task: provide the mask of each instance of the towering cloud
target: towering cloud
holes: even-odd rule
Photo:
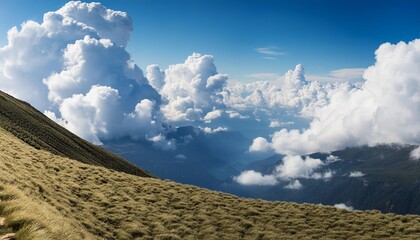
[[[103,139],[127,135],[134,137],[143,137],[147,134],[154,134],[154,129],[158,128],[156,113],[161,102],[161,96],[149,85],[140,68],[134,64],[125,48],[129,39],[132,28],[131,18],[125,13],[108,9],[98,3],[69,2],[58,11],[45,13],[42,24],[32,21],[24,22],[20,30],[16,27],[11,29],[8,34],[8,44],[0,49],[0,89],[29,102],[55,120],[79,135],[93,142],[98,143]]]
[[[227,81],[227,75],[218,73],[212,56],[194,53],[186,59],[184,63],[172,65],[163,73],[153,65],[148,67],[149,82],[155,84],[163,98],[165,102],[161,109],[162,113],[168,121],[189,121],[202,120],[210,112],[224,107],[223,100],[221,93]],[[164,83],[162,87],[161,80],[164,75]]]
[[[376,63],[365,71],[364,76],[366,81],[360,89],[341,89],[332,94],[329,103],[321,107],[313,108],[313,119],[308,129],[301,131],[297,129],[293,130],[283,129],[274,133],[270,142],[257,138],[250,149],[255,151],[261,146],[261,150],[268,149],[274,149],[277,153],[292,154],[304,154],[319,151],[329,151],[343,148],[348,146],[365,145],[363,144],[373,145],[383,143],[406,143],[419,144],[420,134],[420,82],[420,39],[407,43],[401,42],[395,45],[387,43],[380,46],[376,52]]]

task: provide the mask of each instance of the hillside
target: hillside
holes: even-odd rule
[[[94,145],[80,138],[57,124],[31,106],[27,103],[14,98],[6,93],[0,91],[0,127],[6,130],[33,147],[40,149],[45,150],[57,155],[70,158],[84,163],[101,166],[139,176],[151,176],[150,174],[134,165],[122,158],[100,147]]]
[[[0,218],[5,217],[6,226],[0,226],[0,233],[15,232],[17,239],[244,239],[318,239],[370,239],[374,238],[415,239],[420,237],[420,216],[408,215],[382,214],[376,211],[352,212],[325,206],[245,199],[226,194],[152,178],[145,178],[86,164],[31,147],[3,129],[0,130]]]

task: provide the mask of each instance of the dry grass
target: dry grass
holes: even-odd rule
[[[7,187],[0,188],[0,215],[6,216],[8,227],[17,232],[18,239],[376,239],[380,238],[399,239],[420,239],[420,216],[407,215],[383,214],[375,211],[361,212],[349,212],[331,207],[303,204],[244,199],[230,195],[152,178],[143,178],[95,166],[88,165],[30,147],[4,130],[0,129],[0,185]]]

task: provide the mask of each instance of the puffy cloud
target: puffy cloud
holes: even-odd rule
[[[271,121],[269,126],[270,128],[274,128],[287,125],[293,125],[294,123],[293,121],[283,122],[275,121]]]
[[[357,178],[365,176],[366,175],[359,171],[352,171],[351,173],[350,171],[349,177],[352,177]]]
[[[275,176],[271,175],[263,175],[260,173],[253,170],[248,170],[250,171],[246,171],[242,172],[239,176],[234,177],[234,180],[240,184],[245,185],[276,185],[278,182]]]
[[[334,93],[342,91],[348,91],[352,86],[347,83],[321,83],[317,81],[307,81],[304,75],[304,68],[299,63],[294,70],[289,70],[284,76],[273,81],[261,81],[246,83],[235,82],[228,85],[223,94],[223,100],[226,105],[232,109],[242,110],[247,109],[263,108],[268,109],[293,109],[303,117],[311,118],[317,108],[320,108],[328,104]]]
[[[107,9],[99,3],[68,2],[60,9],[54,12],[45,13],[42,23],[31,21],[23,23],[20,30],[16,26],[8,32],[8,44],[0,49],[0,89],[29,102],[52,119],[84,138],[95,143],[101,143],[100,139],[104,139],[126,135],[136,138],[143,138],[147,135],[155,135],[158,127],[156,112],[160,107],[161,97],[148,83],[141,70],[131,59],[125,48],[133,28],[130,17],[126,13]]]
[[[218,73],[212,56],[195,53],[186,59],[185,63],[171,65],[165,70],[164,79],[164,84],[159,92],[165,100],[165,104],[161,108],[162,113],[167,120],[176,122],[181,121],[193,121],[202,120],[207,114],[215,109],[224,109],[223,97],[221,93],[227,81],[227,75]]]
[[[228,129],[224,127],[218,127],[213,129],[209,127],[203,127],[205,128],[199,127],[202,131],[208,134],[210,134],[223,131],[228,131]]]
[[[338,204],[335,204],[334,207],[339,209],[343,209],[348,211],[352,211],[355,209],[351,206],[347,206],[346,204],[342,203]]]
[[[158,91],[160,91],[162,88],[164,84],[165,75],[164,71],[161,70],[158,65],[154,64],[147,66],[146,71],[146,75],[150,85]]]
[[[407,43],[401,42],[395,45],[387,43],[380,46],[376,53],[376,63],[365,71],[364,76],[366,81],[360,88],[348,89],[344,88],[332,94],[328,104],[322,107],[313,108],[313,119],[308,129],[303,131],[283,129],[273,134],[270,145],[277,153],[294,154],[305,154],[319,151],[326,152],[343,148],[349,146],[385,144],[390,143],[412,143],[417,144],[420,137],[420,123],[418,119],[420,114],[420,70],[418,66],[420,62],[420,39]]]
[[[97,144],[101,143],[100,139],[106,139],[125,136],[130,136],[134,138],[143,138],[147,133],[151,134],[150,129],[156,128],[156,123],[154,119],[154,103],[147,99],[141,100],[135,107],[133,112],[129,113],[124,113],[118,90],[104,86],[98,86],[94,85],[86,95],[80,94],[74,95],[70,98],[66,98],[60,105],[60,110],[61,118],[58,118],[50,112],[46,115],[61,124],[68,129],[87,140]]]
[[[333,172],[328,169],[322,172],[320,171],[326,164],[319,159],[315,159],[308,156],[304,158],[300,156],[284,156],[281,164],[279,164],[271,174],[264,175],[259,172],[252,170],[244,171],[238,176],[234,177],[234,180],[239,183],[245,185],[274,185],[282,181],[290,181],[284,188],[291,189],[295,189],[297,190],[302,188],[302,185],[298,179],[328,180],[333,177]],[[265,182],[267,184],[262,184],[261,182]]]
[[[249,118],[249,116],[244,116],[239,113],[235,111],[229,110],[226,111],[226,112],[229,116],[229,118],[245,119],[247,119]]]
[[[264,138],[260,137],[254,139],[252,144],[249,149],[250,152],[268,152],[273,150],[270,143]]]
[[[415,160],[415,161],[420,160],[420,146],[418,146],[410,152],[410,159]]]
[[[218,109],[214,110],[210,112],[209,112],[205,115],[203,120],[207,122],[208,123],[209,123],[213,120],[218,118],[222,116],[222,110],[216,110]]]
[[[285,186],[283,187],[287,189],[298,190],[302,188],[302,185],[299,180],[295,180],[291,182]]]
[[[326,158],[326,162],[327,164],[339,161],[341,161],[341,160],[338,156],[330,155]]]
[[[276,167],[275,171],[277,176],[282,179],[289,180],[287,179],[304,178],[311,178],[315,179],[326,178],[330,178],[331,173],[321,174],[315,172],[325,164],[319,159],[316,159],[309,157],[302,158],[301,156],[284,156],[282,164]]]

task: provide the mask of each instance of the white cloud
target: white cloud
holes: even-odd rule
[[[420,146],[418,146],[410,152],[410,159],[415,160],[415,161],[420,160]]]
[[[222,127],[218,127],[213,129],[209,127],[203,127],[205,128],[199,127],[202,131],[208,134],[210,134],[223,131],[228,131],[228,128]]]
[[[217,110],[212,110],[214,111],[209,112],[205,115],[203,120],[207,123],[209,123],[213,120],[218,118],[222,116],[222,110],[215,109]]]
[[[29,102],[49,117],[85,139],[98,144],[104,139],[126,135],[135,138],[144,138],[146,134],[155,134],[159,127],[157,113],[161,100],[160,95],[149,85],[140,68],[134,64],[125,48],[133,28],[131,20],[126,13],[107,9],[99,3],[68,2],[60,9],[54,12],[45,13],[42,23],[31,21],[23,23],[20,30],[16,26],[8,32],[8,44],[0,49],[0,89]]]
[[[331,98],[336,92],[347,91],[351,86],[346,83],[328,83],[322,84],[316,81],[309,82],[305,79],[303,67],[299,64],[292,70],[286,72],[285,76],[274,81],[260,81],[249,83],[243,83],[237,82],[228,84],[223,94],[223,100],[226,106],[232,109],[242,110],[246,109],[265,108],[270,110],[274,109],[278,110],[283,108],[294,109],[302,116],[310,118],[314,115],[315,109],[320,108],[328,104]]]
[[[285,186],[283,187],[287,189],[298,190],[302,188],[302,185],[299,180],[295,180],[291,182]]]
[[[229,114],[229,118],[245,119],[247,119],[250,117],[248,116],[244,116],[239,113],[235,111],[228,110],[225,112]]]
[[[158,65],[154,64],[147,66],[146,71],[146,75],[150,85],[158,91],[160,91],[162,88],[164,84],[165,75],[164,71],[161,70]]]
[[[359,171],[352,171],[351,173],[350,171],[349,177],[352,177],[357,178],[365,176],[366,175]]]
[[[249,149],[250,152],[267,152],[272,151],[271,145],[269,144],[265,138],[259,137],[254,139],[252,144]]]
[[[290,154],[304,154],[321,151],[326,152],[343,148],[348,146],[369,145],[393,143],[410,143],[417,144],[420,137],[420,122],[418,121],[420,113],[420,70],[418,66],[420,62],[420,39],[407,43],[401,42],[395,45],[387,43],[380,46],[376,53],[376,63],[365,71],[364,76],[366,82],[358,89],[342,89],[332,94],[328,104],[324,106],[314,108],[313,119],[308,129],[303,131],[283,129],[273,134],[270,145],[277,153]]]
[[[319,159],[315,159],[308,157],[303,158],[300,156],[285,156],[282,163],[276,167],[275,172],[278,177],[285,180],[300,178],[305,178],[320,179],[325,177],[324,174],[316,173],[316,170],[320,169],[325,164]],[[330,178],[330,174],[326,174],[325,178]]]
[[[238,176],[233,178],[239,183],[246,185],[263,185],[259,184],[263,179],[269,181],[272,185],[276,184],[280,181],[290,181],[284,188],[293,189],[301,189],[302,185],[298,179],[306,179],[323,180],[327,181],[333,177],[334,172],[328,169],[322,172],[320,170],[326,165],[319,159],[315,159],[308,157],[303,158],[300,156],[284,156],[281,164],[279,164],[271,174],[264,175],[260,173],[253,170],[245,171]]]
[[[326,162],[327,164],[339,161],[341,161],[341,160],[338,156],[330,155],[326,158]]]
[[[234,180],[240,184],[245,185],[276,185],[278,182],[276,178],[272,175],[263,175],[260,173],[253,170],[248,170],[250,171],[244,171],[238,176],[234,177]]]
[[[161,109],[165,117],[169,121],[195,121],[200,120],[208,113],[216,109],[224,109],[223,97],[221,93],[227,81],[227,75],[218,73],[212,56],[193,53],[184,63],[171,65],[165,71],[165,75],[164,84],[160,91],[160,93],[166,102]]]
[[[285,55],[285,52],[282,52],[278,50],[278,47],[274,46],[268,46],[270,47],[266,47],[256,48],[255,51],[256,51],[262,55],[262,58],[273,60],[277,59],[276,57],[280,56]]]
[[[346,204],[342,203],[338,204],[335,204],[334,207],[339,209],[343,209],[348,211],[352,211],[355,209],[351,206],[347,206]]]
[[[271,121],[269,127],[272,128],[281,127],[279,126],[293,125],[294,123],[293,121],[283,122],[275,121]]]

